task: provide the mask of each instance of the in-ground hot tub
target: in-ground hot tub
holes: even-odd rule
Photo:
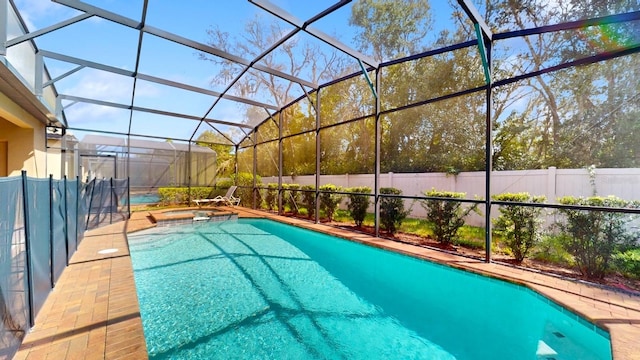
[[[209,210],[203,210],[195,208],[186,208],[184,209],[169,209],[150,212],[151,219],[159,226],[169,226],[183,224],[187,224],[202,221],[204,222],[209,221],[222,221],[234,219],[237,219],[237,214],[229,211]]]

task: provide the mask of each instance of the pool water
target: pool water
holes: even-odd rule
[[[130,194],[130,204],[135,205],[146,204],[150,204],[159,202],[159,196],[158,194],[150,193],[146,193],[142,194]]]
[[[266,220],[240,219],[236,221],[178,226],[128,235],[147,348],[151,359],[517,359],[611,359],[610,344],[607,333],[527,288],[352,242]]]

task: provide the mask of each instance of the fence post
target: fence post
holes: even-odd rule
[[[50,270],[51,288],[55,288],[54,253],[54,232],[53,205],[54,201],[53,196],[53,176],[54,175],[50,174],[49,179],[49,231],[50,253]]]
[[[75,245],[74,252],[77,251],[79,239],[78,232],[79,222],[80,218],[80,214],[79,209],[80,211],[81,191],[81,185],[79,176],[76,176],[76,210],[75,214],[76,218],[75,225],[76,223],[75,230]]]
[[[97,180],[95,177],[92,181],[93,185],[91,187],[91,191],[89,197],[89,203],[87,211],[87,217],[85,226],[85,230],[89,228],[89,224],[91,213],[91,209],[93,201],[93,195],[95,188]]]
[[[25,231],[25,270],[27,278],[28,303],[29,317],[29,321],[30,327],[33,327],[35,323],[34,314],[34,303],[32,287],[32,283],[33,281],[31,271],[31,261],[30,242],[29,219],[29,211],[27,177],[26,171],[24,169],[22,173],[23,201],[24,223]]]
[[[110,186],[109,199],[109,208],[110,222],[108,223],[112,224],[113,222],[113,214],[114,200],[115,190],[113,181],[113,177],[111,177],[109,182]]]
[[[130,177],[127,177],[127,219],[130,219],[131,217],[131,213],[130,194]]]
[[[555,201],[556,197],[556,184],[557,168],[552,166],[547,169],[547,189],[546,193],[548,201]]]
[[[65,239],[66,261],[66,266],[70,265],[69,264],[69,258],[70,254],[69,245],[68,222],[68,206],[67,202],[68,198],[67,189],[67,177],[68,176],[64,175],[63,179],[64,193],[63,195],[64,199],[64,227]]]
[[[98,227],[102,221],[101,216],[103,214],[104,202],[104,195],[105,179],[103,178],[100,183],[99,189],[100,193],[100,199],[98,205],[99,207],[97,211],[96,218],[96,227]],[[96,180],[96,185],[98,184]]]

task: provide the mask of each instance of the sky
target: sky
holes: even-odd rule
[[[149,0],[146,24],[201,43],[208,42],[207,30],[215,25],[232,36],[242,37],[247,20],[256,17],[265,22],[279,21],[284,33],[293,28],[247,1],[221,1],[199,0],[181,1]],[[93,17],[36,38],[36,44],[40,49],[63,54],[129,71],[135,71],[139,31]],[[219,76],[220,69],[210,62],[199,59],[196,51],[145,33],[140,56],[139,73],[160,77],[198,87],[222,92],[226,86],[210,82],[214,77]],[[55,83],[58,93],[130,105],[134,84],[133,78],[87,68],[85,68]],[[135,106],[201,117],[205,115],[215,101],[215,97],[165,86],[138,79],[135,88]],[[95,129],[103,131],[128,132],[131,111],[92,104],[63,101],[69,127]],[[177,139],[188,139],[193,135],[198,122],[142,112],[134,112],[130,132]],[[46,0],[14,0],[28,28],[32,31],[46,27],[80,14],[77,10]],[[350,4],[315,24],[321,31],[335,36],[352,48],[356,48],[354,41],[355,31],[348,23]],[[335,0],[300,1],[294,0],[274,0],[273,3],[291,13],[301,20],[305,20],[333,4]],[[142,11],[142,0],[90,0],[84,2],[138,21]],[[234,102],[222,99],[207,117],[237,123],[244,120],[244,110]],[[53,79],[77,66],[74,64],[47,58],[44,62]],[[437,24],[443,24],[450,18],[451,10],[443,6],[444,1],[435,1],[434,18]],[[259,101],[275,104],[269,97],[255,97]],[[307,34],[298,34],[302,38],[318,42]],[[211,128],[203,124],[195,135]],[[218,126],[222,132],[230,131],[234,127]],[[239,140],[243,134],[236,131],[233,140]]]

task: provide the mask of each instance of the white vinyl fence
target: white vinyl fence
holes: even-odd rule
[[[491,175],[491,194],[526,192],[532,195],[545,195],[548,203],[557,203],[557,199],[564,196],[607,196],[612,195],[627,200],[640,200],[640,168],[610,169],[594,169],[591,177],[588,169],[557,169],[553,167],[544,170],[494,171]],[[403,195],[414,196],[424,196],[425,192],[434,188],[441,191],[465,192],[467,199],[485,199],[485,172],[463,172],[456,175],[441,173],[389,173],[381,174],[379,187],[392,187],[402,190]],[[360,186],[374,187],[374,174],[347,174],[343,175],[320,175],[320,185],[331,184],[346,188]],[[305,185],[315,185],[315,175],[306,176],[284,176],[281,182]],[[407,209],[411,208],[410,217],[423,217],[427,214],[419,202],[408,199],[404,201]],[[484,226],[484,216],[472,215],[466,221],[471,225]],[[262,177],[262,184],[277,183],[277,177]],[[498,212],[496,207],[491,213],[495,216]],[[482,205],[480,210],[484,212]]]

